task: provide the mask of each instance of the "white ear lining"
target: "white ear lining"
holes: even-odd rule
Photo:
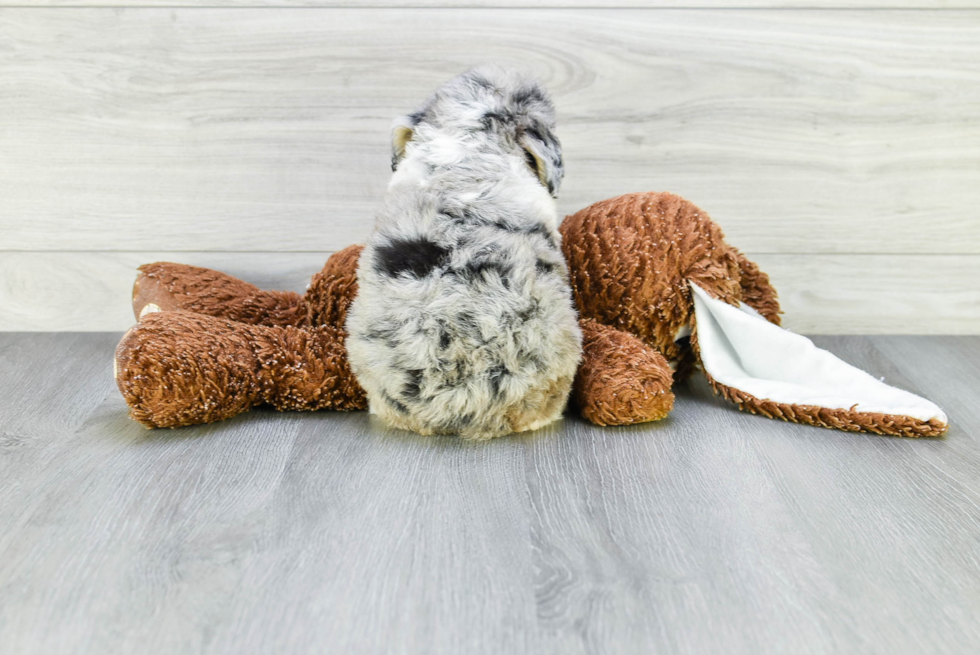
[[[832,354],[815,346],[811,340],[770,323],[749,306],[736,307],[715,299],[695,283],[689,282],[694,298],[698,345],[702,364],[707,373],[720,384],[736,389],[760,399],[786,404],[806,405],[909,417],[924,421],[936,419],[946,424],[948,418],[934,403],[906,391],[889,386],[865,372],[844,362]]]

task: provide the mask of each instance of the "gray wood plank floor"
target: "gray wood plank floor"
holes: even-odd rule
[[[533,434],[478,444],[386,431],[363,413],[280,414],[259,410],[222,424],[172,431],[147,431],[128,419],[111,377],[111,354],[119,334],[0,334],[0,653],[976,653],[980,647],[980,409],[980,337],[822,337],[817,343],[887,381],[930,397],[946,409],[952,424],[946,439],[910,440],[841,433],[743,415],[712,395],[700,379],[681,389],[674,414],[661,424],[599,429],[573,417]]]

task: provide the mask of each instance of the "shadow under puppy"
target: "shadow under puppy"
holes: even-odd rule
[[[563,174],[560,144],[554,133],[554,107],[539,83],[513,71],[483,66],[459,76],[437,89],[418,111],[397,121],[393,129],[393,176],[357,270],[358,293],[349,310],[347,346],[350,365],[367,394],[370,410],[391,426],[429,434],[457,434],[470,438],[486,438],[538,428],[558,418],[564,409],[582,353],[581,336],[562,252],[554,199]]]

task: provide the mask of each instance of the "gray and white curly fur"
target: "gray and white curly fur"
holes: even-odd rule
[[[554,134],[554,107],[540,84],[518,73],[494,67],[481,67],[460,75],[436,90],[417,112],[396,121],[393,131],[393,176],[358,268],[359,291],[349,311],[347,345],[350,363],[369,400],[370,410],[391,426],[428,434],[454,434],[478,440],[538,428],[561,416],[581,357],[581,339],[562,252],[554,199],[564,173],[560,145]]]

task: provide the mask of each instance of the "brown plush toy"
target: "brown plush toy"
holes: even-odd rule
[[[841,429],[907,436],[934,436],[946,430],[946,417],[933,403],[886,385],[815,347],[809,340],[779,328],[779,307],[773,287],[758,267],[725,242],[721,231],[704,212],[682,198],[666,193],[631,194],[598,203],[566,218],[560,229],[583,334],[583,359],[571,394],[584,417],[601,426],[655,421],[667,415],[673,406],[672,384],[702,367],[714,390],[746,410],[775,418]],[[361,246],[352,246],[332,256],[304,295],[262,289],[209,269],[166,263],[143,265],[134,288],[133,307],[139,321],[121,340],[116,352],[116,381],[136,420],[150,427],[172,427],[223,420],[264,402],[280,410],[367,409],[367,401],[346,360],[344,327],[347,309],[357,290],[356,268]]]

